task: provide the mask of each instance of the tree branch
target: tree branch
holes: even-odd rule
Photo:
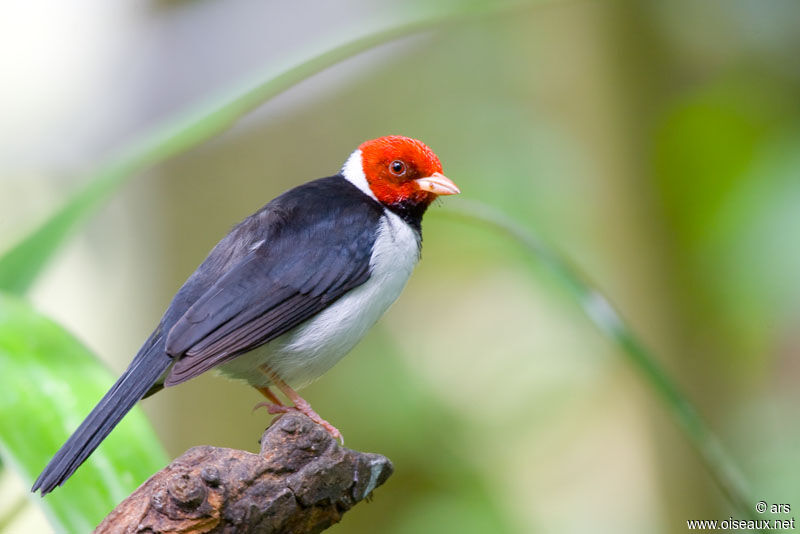
[[[392,463],[381,455],[359,452],[342,447],[322,428],[300,413],[289,413],[276,418],[262,435],[260,455],[240,450],[204,446],[192,448],[149,479],[111,512],[95,530],[95,534],[220,533],[318,533],[339,521],[344,513],[386,481],[393,471]]]

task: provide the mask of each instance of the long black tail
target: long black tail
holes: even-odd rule
[[[143,346],[128,368],[50,461],[33,485],[32,491],[41,490],[41,494],[45,495],[68,479],[79,466],[85,461],[132,407],[153,387],[172,362],[171,358],[164,352],[164,339],[158,329]]]

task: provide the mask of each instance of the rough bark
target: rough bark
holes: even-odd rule
[[[392,463],[381,455],[359,452],[342,447],[322,428],[303,415],[291,412],[276,418],[262,436],[260,455],[238,450],[205,446],[192,448],[153,476],[113,510],[96,529],[94,533],[193,533],[317,533],[339,521],[343,513],[368,496],[392,474]]]

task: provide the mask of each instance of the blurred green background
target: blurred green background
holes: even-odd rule
[[[740,464],[760,500],[800,507],[800,420],[796,417],[800,366],[800,5],[796,1],[551,1],[463,21],[384,45],[327,70],[268,102],[223,135],[136,177],[65,247],[30,294],[37,309],[65,326],[120,373],[155,324],[175,291],[227,229],[282,191],[310,178],[332,174],[362,140],[393,133],[420,138],[434,149],[465,198],[483,200],[545,236],[603,290],[682,386]],[[357,506],[330,532],[599,532],[685,532],[687,519],[725,519],[734,514],[678,428],[614,346],[515,243],[494,232],[448,218],[436,204],[425,217],[423,259],[400,300],[350,355],[303,393],[317,411],[341,429],[349,447],[386,454],[397,471],[370,503]],[[151,126],[301,51],[339,43],[425,11],[427,5],[357,0],[339,2],[82,0],[67,4],[11,2],[1,22],[0,251],[12,245],[52,211],[98,162]],[[245,385],[206,375],[142,402],[171,458],[200,443],[254,450],[269,416],[249,410],[261,396]],[[31,505],[2,532],[48,532],[40,512]],[[11,501],[27,489],[8,469],[0,477],[0,494]]]

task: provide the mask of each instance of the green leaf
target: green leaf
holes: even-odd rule
[[[42,316],[21,300],[0,293],[0,422],[0,453],[9,467],[16,468],[24,479],[32,482],[54,454],[113,383],[113,377],[83,345],[56,323]],[[111,509],[134,490],[147,478],[167,463],[167,456],[153,430],[139,409],[134,408],[94,453],[63,486],[44,498],[31,494],[31,498],[43,507],[57,530],[67,532],[90,532]]]
[[[461,21],[467,18],[526,6],[537,2],[530,0],[507,0],[492,2],[478,2],[471,0],[450,2],[443,8],[433,2],[434,8],[421,15],[416,12],[413,17],[400,16],[401,22],[397,25],[381,29],[336,46],[288,60],[285,65],[274,65],[254,80],[165,123],[111,158],[88,177],[87,184],[75,193],[60,210],[0,257],[0,290],[20,295],[25,293],[62,243],[77,227],[134,174],[166,160],[224,132],[249,112],[302,81],[344,60],[388,42],[445,24]]]
[[[758,519],[752,508],[752,503],[757,502],[753,495],[749,484],[736,463],[681,389],[602,292],[596,288],[550,244],[527,228],[490,206],[477,201],[463,200],[457,204],[449,206],[438,212],[476,224],[488,225],[508,235],[535,257],[560,283],[568,295],[583,311],[587,317],[627,358],[628,363],[639,372],[645,383],[670,412],[689,443],[693,446],[710,474],[724,495],[743,517]]]

